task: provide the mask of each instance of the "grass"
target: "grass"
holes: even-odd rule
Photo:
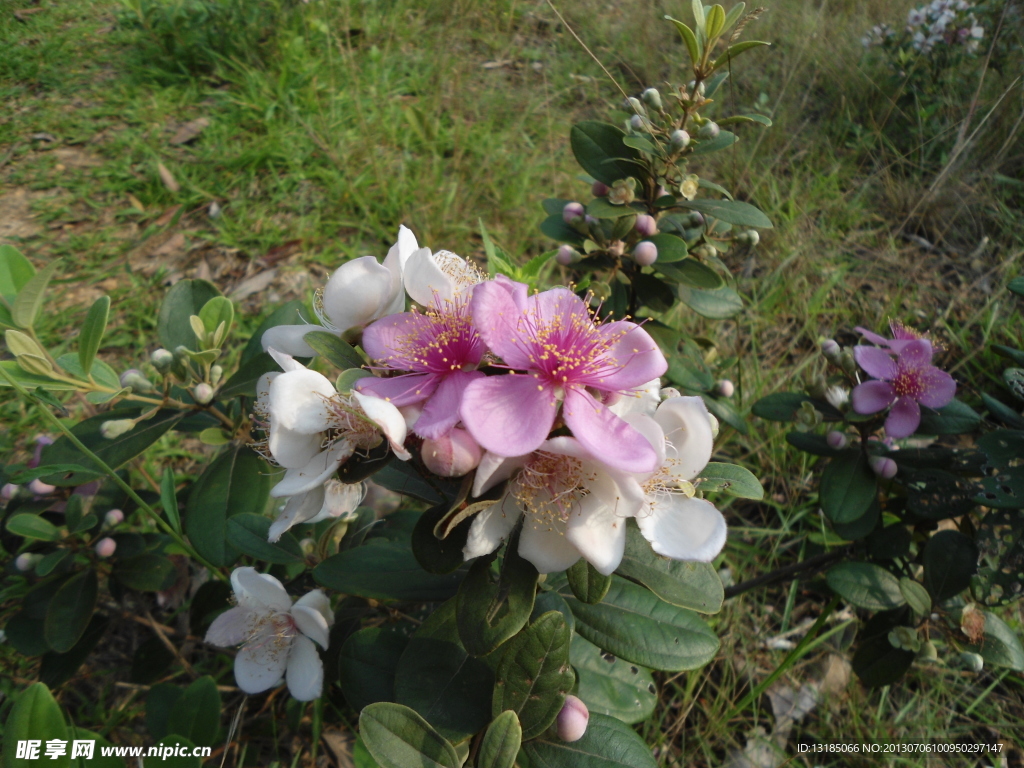
[[[51,342],[72,337],[93,297],[107,291],[117,310],[103,355],[122,369],[151,352],[155,311],[168,281],[204,273],[228,291],[272,269],[269,285],[241,299],[241,335],[252,331],[265,308],[289,298],[308,299],[332,268],[349,257],[383,253],[401,222],[413,228],[422,243],[481,258],[478,218],[507,250],[524,260],[551,247],[538,232],[541,198],[583,195],[566,139],[574,119],[605,116],[618,100],[614,89],[544,2],[511,0],[324,2],[228,8],[224,13],[256,13],[253,39],[225,39],[219,56],[210,56],[211,38],[177,18],[174,59],[163,55],[131,6],[103,0],[68,0],[17,19],[14,10],[35,9],[25,0],[0,9],[0,214],[1,237],[19,244],[36,262],[63,258],[62,284],[42,331]],[[736,380],[741,410],[762,396],[820,375],[817,341],[833,335],[852,342],[854,326],[899,316],[934,331],[950,347],[947,359],[969,397],[997,368],[984,346],[991,341],[1022,346],[1020,306],[1001,287],[1020,271],[1022,245],[1019,141],[996,170],[959,163],[931,195],[912,155],[901,155],[886,139],[883,120],[902,117],[877,72],[865,64],[858,41],[862,30],[903,13],[909,3],[777,0],[752,29],[774,48],[742,58],[723,97],[729,110],[767,109],[776,126],[752,131],[706,174],[763,208],[777,225],[756,251],[726,256],[751,309],[721,324],[684,317],[688,331],[716,341],[719,376]],[[827,686],[816,708],[794,725],[785,754],[794,765],[874,765],[857,757],[794,753],[799,743],[917,741],[940,734],[1012,743],[1020,765],[1024,711],[1020,676],[917,667],[899,686],[871,692],[844,678],[839,658],[851,644],[850,614],[829,625],[831,634],[785,670],[780,684]],[[659,709],[641,729],[664,766],[720,765],[756,731],[780,726],[765,696],[738,712],[735,706],[784,661],[786,651],[765,643],[816,618],[824,591],[814,576],[734,598],[713,621],[724,645],[717,661],[701,671],[661,679]],[[811,553],[808,531],[820,530],[811,464],[787,446],[781,430],[759,421],[748,436],[723,432],[720,452],[750,465],[769,486],[763,505],[735,505],[726,512],[734,531],[721,562],[737,582]],[[680,78],[681,47],[660,13],[687,16],[680,4],[583,0],[558,9],[627,91]],[[142,688],[107,689],[84,683],[68,687],[62,703],[81,721],[126,744],[142,715]],[[274,699],[260,718],[275,730],[256,760],[262,765],[307,750],[311,713]],[[16,402],[0,404],[3,451],[22,449],[43,426]],[[123,680],[143,630],[123,617],[103,663]],[[190,447],[165,439],[157,453],[187,470]],[[7,680],[31,679],[31,668],[0,648]],[[170,141],[182,126],[203,117],[209,124],[188,144]],[[1011,110],[993,121],[993,136],[1013,137]],[[327,701],[323,717],[343,723],[352,714]],[[922,765],[921,757],[901,756],[887,765]],[[176,179],[177,192],[160,179],[160,164]],[[1010,79],[992,74],[995,92]],[[926,238],[927,249],[903,236]]]

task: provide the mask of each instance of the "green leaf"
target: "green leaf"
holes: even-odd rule
[[[14,246],[6,244],[0,244],[0,297],[9,307],[13,304],[18,293],[32,278],[36,274],[36,270],[29,260]]]
[[[394,700],[394,682],[399,660],[409,642],[409,638],[396,629],[371,627],[353,633],[345,642],[339,655],[340,686],[351,707],[358,711],[373,703]]]
[[[33,683],[17,697],[5,723],[2,754],[4,765],[8,768],[39,768],[45,753],[45,745],[48,740],[68,740],[68,731],[60,708],[47,687],[41,683]],[[18,742],[34,740],[42,742],[37,759],[17,758]],[[46,759],[45,764],[57,768],[70,768],[70,748],[64,755],[55,759]]]
[[[773,228],[772,222],[759,209],[748,203],[732,200],[721,200],[701,199],[689,201],[680,201],[679,206],[696,211],[734,225],[761,228]],[[723,131],[719,138],[727,132]]]
[[[30,278],[19,291],[12,305],[11,316],[17,326],[27,329],[32,328],[39,311],[42,306],[45,291],[57,268],[60,264],[60,260],[54,260]]]
[[[900,590],[904,598],[913,611],[920,616],[926,616],[931,613],[932,605],[931,598],[924,586],[908,577],[900,577],[899,582]]]
[[[45,541],[56,541],[62,537],[59,529],[47,520],[35,514],[27,513],[14,514],[6,521],[6,530],[15,535],[30,539]]]
[[[463,581],[456,599],[457,624],[460,640],[467,651],[474,656],[486,656],[514,636],[526,625],[533,609],[537,582],[539,575],[535,567],[518,555],[518,534],[514,534],[506,549],[497,578],[492,578],[491,558],[478,558]]]
[[[400,494],[413,496],[432,505],[454,501],[462,480],[455,481],[434,477],[426,478],[418,472],[412,462],[395,461],[375,472],[373,479],[375,483]]]
[[[101,426],[107,421],[122,418],[135,418],[141,413],[141,409],[115,410],[89,418],[72,427],[71,432],[90,450],[111,468],[116,470],[142,453],[183,419],[185,413],[176,409],[162,409],[126,433],[113,439],[108,439],[101,434]],[[45,482],[59,486],[77,486],[94,479],[103,472],[63,435],[51,445],[44,447],[42,454],[42,464],[77,464],[91,469],[88,473],[57,474],[43,478]]]
[[[560,242],[581,246],[584,241],[583,235],[578,232],[565,222],[561,213],[551,215],[542,221],[539,227],[542,233],[551,239]]]
[[[1020,296],[1024,296],[1024,277],[1018,277],[1008,281],[1007,286],[1008,290]]]
[[[463,577],[462,571],[442,575],[425,573],[417,561],[408,544],[371,539],[367,544],[334,555],[321,562],[312,572],[318,584],[342,593],[380,600],[417,601],[439,601],[454,595]]]
[[[878,613],[867,622],[858,637],[859,646],[852,660],[853,669],[864,684],[870,687],[880,687],[891,684],[900,679],[913,663],[915,656],[913,652],[894,647],[888,640],[889,632],[896,627],[902,625],[909,616],[909,612],[905,609],[899,611]]]
[[[199,279],[185,279],[177,282],[167,292],[158,314],[157,327],[158,335],[161,345],[172,352],[180,345],[193,350],[198,350],[198,343],[190,323],[190,316],[199,314],[205,304],[212,299],[221,295],[219,290],[210,282]]]
[[[147,754],[143,761],[143,768],[201,768],[202,760],[198,757],[192,756],[192,751],[195,745],[188,739],[176,734],[171,734],[160,740],[155,746],[159,751],[154,755]],[[186,756],[178,756],[171,754],[174,749],[180,749]],[[164,747],[168,750],[167,755],[162,754]]]
[[[180,517],[175,489],[174,474],[173,470],[168,465],[164,470],[161,480],[160,497],[162,507],[170,525],[180,535],[182,530]]]
[[[739,2],[730,9],[727,14],[724,27],[723,32],[731,28],[743,15],[746,6],[745,2]]]
[[[191,683],[171,708],[166,729],[171,733],[186,737],[195,744],[201,746],[212,746],[216,740],[219,729],[221,710],[221,698],[214,680],[211,676],[203,676]]]
[[[166,557],[152,553],[145,553],[118,560],[113,569],[112,576],[123,585],[131,589],[148,592],[155,592],[167,589],[174,583],[176,576],[176,570],[174,564]]]
[[[573,126],[570,133],[570,144],[575,157],[580,166],[595,179],[609,185],[620,179],[641,176],[643,166],[631,161],[636,161],[640,156],[638,151],[623,144],[624,132],[614,125],[597,121],[583,121]]]
[[[899,607],[907,603],[900,589],[900,583],[892,573],[874,564],[859,562],[844,562],[831,567],[826,576],[826,581],[831,589],[853,605],[874,610],[886,610]]]
[[[423,513],[416,522],[411,541],[412,551],[419,564],[428,572],[434,574],[443,574],[450,573],[463,566],[465,561],[462,551],[466,542],[471,521],[464,520],[449,530],[444,538],[439,538],[436,532],[436,526],[449,516],[452,505],[447,502],[442,502]]]
[[[568,582],[574,596],[580,601],[590,604],[596,604],[601,602],[611,585],[611,576],[600,574],[585,558],[581,558],[566,571]]]
[[[702,51],[697,37],[688,25],[669,16],[664,17],[674,24],[684,43],[691,61],[691,66],[696,66],[701,62]]]
[[[268,497],[270,482],[267,465],[261,457],[246,446],[237,445],[229,448],[217,456],[193,485],[186,505],[185,528],[191,542],[201,555],[215,565],[223,567],[231,565],[238,558],[239,550],[229,542],[227,524],[230,517],[243,512],[263,511]]]
[[[708,410],[720,421],[736,429],[740,434],[747,435],[749,431],[747,421],[737,410],[734,401],[728,398],[720,397],[713,397],[704,392],[701,396]]]
[[[40,387],[50,392],[59,391],[73,391],[79,389],[75,383],[54,381],[47,375],[26,372],[15,360],[0,361],[0,368],[8,376],[30,391]],[[0,388],[12,385],[0,374]]]
[[[227,518],[226,527],[226,543],[244,554],[269,563],[280,564],[302,563],[305,559],[298,541],[290,532],[285,532],[277,543],[268,542],[271,520],[261,515],[243,512]]]
[[[617,219],[628,216],[635,216],[640,212],[629,205],[616,205],[609,201],[607,197],[600,197],[592,200],[586,205],[586,213],[591,216],[601,219]]]
[[[570,597],[565,598],[575,616],[577,632],[601,648],[637,664],[664,671],[679,671],[698,668],[712,659],[719,648],[719,641],[714,632],[693,612],[664,602],[647,589],[614,576],[613,583],[604,601],[598,605],[588,605]]]
[[[25,656],[41,656],[50,650],[45,641],[43,629],[44,623],[44,618],[30,615],[28,610],[24,609],[12,615],[4,627],[7,641],[14,650]]]
[[[540,738],[523,745],[523,750],[531,762],[531,766],[558,768],[657,768],[657,764],[652,756],[650,748],[631,727],[614,718],[593,712],[590,717],[585,734],[579,741],[569,743],[550,737]]]
[[[714,139],[701,140],[694,144],[694,148],[691,153],[694,157],[719,151],[729,147],[736,143],[740,139],[733,133],[728,131],[722,130]],[[677,204],[683,207],[690,207],[689,202],[683,201]]]
[[[928,591],[936,602],[941,602],[955,596],[970,586],[971,578],[976,573],[979,553],[974,541],[958,531],[950,530],[942,530],[931,537],[925,546],[923,557],[924,573],[924,584]]]
[[[217,348],[222,346],[229,333],[234,320],[235,311],[231,300],[223,296],[215,296],[204,304],[198,314],[206,334],[211,341],[210,347]]]
[[[722,119],[718,121],[718,125],[727,125],[737,123],[753,122],[766,127],[771,127],[772,123],[771,119],[761,114],[753,113],[744,115],[737,115]]]
[[[867,459],[859,448],[849,448],[842,451],[829,462],[822,475],[820,483],[819,502],[826,517],[833,522],[843,524],[852,522],[864,515],[877,496],[877,480],[868,463]]]
[[[715,290],[705,290],[693,288],[688,285],[680,283],[677,288],[679,299],[700,315],[710,319],[726,319],[742,311],[744,305],[741,297],[732,288],[726,287]]]
[[[105,332],[109,316],[110,298],[104,295],[98,298],[89,309],[81,330],[78,341],[78,356],[81,367],[86,375],[90,373],[95,356],[99,349]]]
[[[947,435],[966,434],[974,431],[980,426],[982,419],[979,414],[960,400],[955,399],[947,405],[937,410],[922,408],[921,423],[917,431],[918,434],[929,435]]]
[[[797,413],[804,402],[810,402],[823,416],[823,420],[827,422],[842,420],[842,414],[826,402],[813,399],[801,393],[779,392],[763,397],[752,406],[752,414],[760,418],[782,422],[795,421]]]
[[[671,308],[675,300],[675,296],[671,286],[660,278],[653,275],[641,272],[635,272],[630,277],[637,300],[640,305],[648,307],[655,312],[665,312]]]
[[[714,68],[716,69],[728,63],[739,54],[756,47],[763,46],[770,46],[771,43],[760,41],[749,40],[733,44],[726,49],[714,62]]]
[[[679,561],[663,557],[655,553],[636,525],[635,521],[627,521],[627,538],[623,558],[616,572],[620,575],[645,586],[667,603],[707,614],[718,613],[724,600],[724,587],[714,567],[709,563]]]
[[[68,652],[77,643],[84,633],[91,619],[96,606],[98,595],[98,581],[96,573],[92,568],[87,568],[65,581],[49,601],[44,626],[44,636],[50,648],[59,653]]]
[[[108,619],[98,614],[93,614],[84,632],[78,641],[71,649],[64,653],[49,651],[43,655],[39,669],[39,680],[51,687],[60,686],[73,677],[78,670],[95,648],[104,635],[110,623]]]
[[[516,713],[522,726],[524,740],[532,739],[542,734],[555,720],[562,707],[566,694],[572,690],[575,679],[569,663],[569,646],[572,634],[562,615],[557,611],[551,611],[542,615],[508,643],[497,668],[492,701],[492,716],[496,717],[503,711],[510,710]]]
[[[725,285],[724,278],[715,270],[697,259],[690,257],[666,264],[661,263],[661,254],[659,248],[659,258],[654,267],[656,271],[682,284],[694,288],[712,291],[719,289]],[[681,241],[674,236],[667,235]]]
[[[794,431],[787,433],[786,440],[789,444],[802,451],[813,455],[825,457],[833,457],[837,455],[840,449],[833,448],[829,445],[825,436],[807,432]]]
[[[85,740],[95,742],[92,758],[79,757],[73,759],[71,764],[72,768],[124,768],[125,762],[122,757],[115,755],[103,755],[101,750],[105,747],[113,747],[112,743],[95,732],[77,727],[69,727],[69,737],[73,740]]]
[[[996,615],[987,611],[982,611],[985,620],[982,641],[979,645],[967,645],[965,650],[970,650],[980,654],[986,663],[995,666],[1006,668],[1020,672],[1024,670],[1024,649],[1018,636],[1011,628]]]
[[[700,474],[698,482],[700,491],[722,492],[736,497],[757,500],[763,499],[764,493],[763,488],[755,475],[745,468],[737,465],[714,462],[710,462]]]
[[[306,343],[329,362],[340,370],[345,370],[362,367],[365,362],[352,346],[348,344],[335,334],[325,331],[312,331],[304,336]]]
[[[614,717],[626,723],[637,723],[646,720],[653,712],[657,702],[656,690],[650,670],[616,658],[609,661],[599,648],[580,636],[576,634],[571,641],[570,660],[577,673],[579,686],[577,695],[587,706],[591,713],[595,712]]]
[[[662,232],[645,239],[648,241],[654,243],[658,250],[658,259],[656,263],[658,266],[666,264],[679,262],[687,258],[688,254],[686,242],[679,237],[670,233]]]
[[[455,600],[449,600],[432,613],[412,637],[398,664],[395,679],[395,694],[398,702],[408,706],[430,721],[440,734],[455,742],[462,741],[485,727],[489,719],[489,708],[494,679],[492,670],[484,661],[470,656],[460,642],[457,631]]]
[[[724,28],[726,16],[724,9],[721,5],[715,4],[708,10],[706,18],[706,28],[705,33],[708,39],[712,40],[720,35]]]
[[[475,765],[479,768],[513,768],[521,746],[523,731],[515,712],[505,711],[494,718],[484,735],[479,748]]]
[[[382,768],[460,768],[461,763],[453,746],[440,735],[431,725],[412,709],[399,704],[380,702],[367,706],[361,713],[359,719],[359,730],[366,748]]]
[[[702,0],[691,0],[692,10],[694,14],[696,30],[697,30],[698,34],[706,36],[706,20],[704,8]]]

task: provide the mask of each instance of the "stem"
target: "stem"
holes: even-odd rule
[[[823,567],[843,558],[851,553],[851,546],[846,546],[834,551],[817,555],[800,562],[780,568],[758,577],[729,587],[725,589],[725,598],[729,599],[755,588],[781,581],[806,571],[818,571]]]

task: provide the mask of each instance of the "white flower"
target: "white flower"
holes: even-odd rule
[[[473,286],[485,280],[486,276],[476,267],[461,257],[448,251],[433,253],[427,248],[421,248],[413,253],[408,259],[403,272],[403,279],[406,291],[412,300],[425,307],[435,306],[442,308],[461,297],[466,299]]]
[[[407,461],[410,455],[403,445],[407,432],[405,420],[397,408],[382,399],[357,392],[340,395],[326,377],[305,367],[289,356],[270,348],[270,353],[283,369],[283,373],[269,373],[262,376],[257,388],[256,413],[264,420],[267,437],[266,447],[268,458],[286,470],[283,479],[270,491],[273,497],[297,496],[321,487],[334,472],[358,450],[366,451],[379,445],[386,437],[397,457]],[[306,514],[314,506],[318,511],[324,500],[321,496],[318,504],[314,498],[302,500]]]
[[[313,700],[321,696],[323,684],[323,665],[314,643],[327,650],[329,642],[329,630],[335,619],[328,598],[319,590],[312,591],[293,604],[291,599],[279,581],[250,567],[235,569],[230,578],[238,604],[219,616],[210,626],[205,639],[208,643],[222,647],[242,646],[235,658],[234,670],[237,686],[247,694],[256,694],[274,687],[284,678],[293,697],[301,701]]]
[[[268,541],[272,543],[279,541],[281,536],[295,525],[304,524],[312,524],[332,518],[348,521],[365,496],[366,490],[364,483],[347,484],[333,478],[327,480],[324,484],[299,495],[291,496],[269,530]]]
[[[404,311],[405,302],[402,275],[405,267],[412,255],[419,249],[416,238],[408,228],[400,226],[397,242],[391,247],[382,265],[374,256],[365,256],[347,262],[337,269],[317,297],[316,310],[322,325],[310,324],[276,326],[267,330],[261,340],[264,350],[273,348],[298,357],[312,357],[316,353],[304,340],[305,333],[327,330],[340,333],[351,328],[365,325],[384,316]]]

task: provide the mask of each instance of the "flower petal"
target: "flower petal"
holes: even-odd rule
[[[866,339],[872,343],[881,347],[888,347],[890,343],[890,340],[861,326],[858,326],[854,329]]]
[[[436,375],[424,373],[412,373],[389,378],[363,377],[356,382],[355,391],[368,393],[397,407],[401,408],[421,403],[434,392],[440,380]]]
[[[301,635],[294,638],[290,653],[287,659],[287,683],[289,691],[294,698],[300,701],[311,701],[321,697],[323,685],[323,663],[312,641]]]
[[[664,432],[666,446],[667,464],[665,468],[673,479],[689,481],[697,477],[711,459],[714,438],[710,415],[702,398],[698,396],[673,397],[661,404],[654,418]]]
[[[438,438],[448,433],[459,421],[461,404],[466,387],[473,381],[485,377],[481,371],[458,371],[442,376],[438,387],[425,403],[420,418],[416,421],[415,433],[425,438]]]
[[[307,464],[300,468],[288,468],[284,477],[270,492],[271,496],[277,498],[305,493],[323,484],[354,452],[354,444],[347,440],[342,439],[336,441],[331,447],[313,457]]]
[[[478,497],[495,486],[511,477],[514,472],[525,464],[527,456],[513,457],[504,457],[485,451],[477,468],[471,493],[472,498]]]
[[[630,391],[623,392],[614,402],[608,402],[609,409],[618,416],[624,416],[629,413],[641,413],[649,416],[653,415],[661,401],[660,395],[661,387],[660,378],[656,378]]]
[[[296,625],[301,632],[325,649],[329,646],[329,626],[324,616],[311,606],[295,604],[292,609],[291,614]]]
[[[289,469],[303,467],[315,456],[320,452],[321,434],[309,434],[295,431],[279,425],[271,418],[268,437],[268,448],[276,463],[280,466]]]
[[[494,551],[510,533],[523,513],[507,495],[498,502],[478,513],[474,516],[463,551],[464,559],[468,560],[488,554]]]
[[[565,422],[579,442],[596,458],[606,465],[628,472],[639,473],[652,472],[658,468],[658,455],[643,435],[609,410],[582,388],[573,387],[566,390],[563,411]]]
[[[241,690],[249,694],[257,694],[276,686],[282,679],[288,666],[291,642],[281,640],[273,636],[272,632],[268,631],[252,640],[239,651],[235,658],[234,668],[236,683]]]
[[[327,519],[348,518],[358,507],[366,496],[367,488],[366,484],[361,482],[351,483],[343,483],[339,481],[327,481],[323,486],[325,494],[322,506],[315,516],[306,521],[311,524]]]
[[[887,349],[862,345],[857,345],[854,349],[854,357],[857,364],[873,378],[886,381],[892,380],[897,372],[897,366]]]
[[[278,542],[283,534],[294,526],[311,521],[320,511],[323,506],[325,491],[321,484],[307,492],[290,497],[282,511],[270,526],[268,533],[268,542],[273,543]]]
[[[948,404],[954,399],[957,388],[955,380],[947,373],[935,367],[928,367],[921,371],[919,375],[923,386],[923,390],[917,399],[923,405],[930,408],[940,408]]]
[[[557,518],[552,522],[536,520],[528,517],[525,521],[520,536],[518,549],[520,556],[532,563],[540,573],[545,574],[565,570],[579,560],[581,553],[567,538],[565,534],[566,524]]]
[[[658,457],[658,467],[664,466],[667,457],[666,452],[666,439],[664,429],[653,417],[655,411],[650,415],[637,411],[630,411],[620,417],[645,438],[655,451]]]
[[[888,407],[896,397],[895,390],[889,382],[883,381],[867,381],[854,388],[851,394],[851,404],[854,411],[859,414],[864,415],[876,413]]]
[[[313,357],[317,354],[304,339],[305,334],[314,331],[321,331],[325,330],[322,326],[313,324],[302,324],[300,325],[281,325],[270,328],[262,334],[261,341],[264,350],[272,348],[296,357]]]
[[[277,377],[271,382],[269,390],[269,409],[272,423],[294,431],[312,434],[324,431],[329,425],[327,400],[337,394],[333,384],[324,376],[316,371],[304,369],[289,371]]]
[[[609,576],[620,564],[623,556],[626,538],[626,518],[615,507],[605,503],[591,494],[581,501],[579,511],[571,514],[566,525],[565,538],[598,572]]]
[[[908,342],[903,346],[899,353],[898,362],[899,367],[905,367],[922,368],[931,366],[933,351],[931,343],[926,339],[917,339]]]
[[[418,343],[419,337],[427,335],[429,331],[429,319],[420,313],[405,312],[388,316],[374,322],[365,329],[362,338],[362,346],[371,359],[396,370],[411,371],[424,371],[425,367],[419,357],[422,352]]]
[[[275,578],[267,574],[261,574],[251,567],[241,567],[235,569],[231,575],[232,586],[240,606],[255,612],[277,612],[290,610],[291,605],[291,599],[280,582]]]
[[[441,306],[452,301],[455,295],[455,281],[442,270],[430,250],[426,248],[421,248],[411,255],[406,266],[403,277],[406,292],[416,302],[424,307]]]
[[[485,449],[500,456],[522,456],[536,449],[547,437],[553,425],[557,409],[557,403],[553,390],[531,376],[513,374],[488,377],[471,382],[464,392],[461,410],[463,423],[476,441]],[[474,293],[474,303],[477,292],[488,284],[484,283]]]
[[[601,356],[604,370],[599,376],[586,378],[583,382],[599,389],[610,391],[632,390],[646,385],[653,379],[657,379],[667,371],[668,364],[664,355],[652,337],[641,327],[634,323],[626,321],[617,321],[600,326],[599,333],[609,347]]]
[[[403,287],[402,275],[409,258],[420,247],[412,231],[403,225],[400,225],[397,241],[390,249],[383,263],[384,267],[388,269],[391,274],[391,289],[392,297],[391,302],[382,309],[382,316],[403,312],[405,306],[405,297]]]
[[[321,614],[329,627],[333,625],[335,617],[328,598],[322,590],[316,589],[308,593],[296,601],[295,606],[301,606],[313,609]]]
[[[518,284],[507,281],[492,280],[479,284],[473,291],[470,304],[473,321],[479,335],[491,350],[513,369],[528,369],[533,366],[529,353],[534,343],[519,326],[526,308],[517,304]]]
[[[239,646],[247,640],[249,631],[248,619],[249,612],[240,606],[235,606],[220,614],[211,624],[205,637],[205,642],[220,647],[232,647]]]
[[[405,418],[395,405],[379,398],[354,391],[352,394],[368,418],[378,426],[384,436],[389,442],[394,453],[401,460],[408,460],[411,456],[403,446],[407,436],[407,428]]]
[[[322,296],[323,311],[329,321],[339,332],[377,320],[391,304],[395,294],[400,293],[400,282],[398,286],[399,290],[392,291],[392,271],[381,264],[372,256],[364,256],[345,263],[333,274],[324,288]]]
[[[908,437],[914,433],[920,424],[921,417],[919,404],[910,396],[902,396],[897,399],[893,405],[885,422],[885,430],[888,437],[899,439]]]
[[[722,549],[726,540],[727,528],[724,518],[711,502],[703,499],[690,498],[680,492],[658,497],[648,513],[637,517],[637,523],[643,535],[651,544],[656,553],[673,559],[706,562],[712,561]]]

